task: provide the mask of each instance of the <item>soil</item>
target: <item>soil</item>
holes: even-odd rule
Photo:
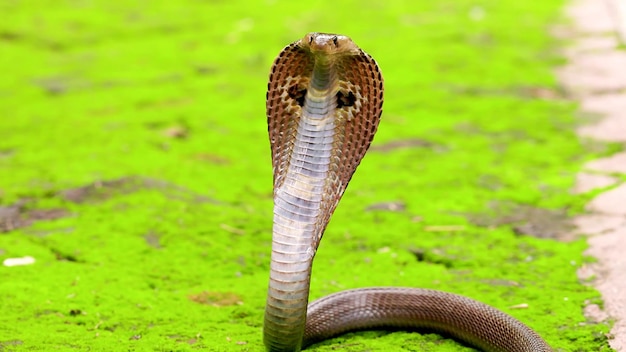
[[[623,44],[626,39],[626,6],[620,5],[618,1],[576,0],[567,8],[567,14],[572,20],[574,28],[559,32],[574,43],[567,51],[569,63],[560,73],[561,82],[580,102],[581,116],[594,116],[596,121],[579,126],[578,133],[583,140],[592,139],[621,145],[621,152],[601,159],[590,161],[578,176],[574,192],[579,193],[594,192],[599,193],[585,206],[586,214],[575,219],[577,229],[573,235],[587,234],[589,246],[586,254],[597,258],[597,262],[585,265],[579,271],[580,278],[591,282],[602,294],[605,306],[589,305],[585,310],[586,316],[593,321],[615,321],[609,336],[611,347],[618,351],[626,351],[626,303],[624,299],[626,290],[626,196],[626,154],[623,150],[626,143],[626,51]]]

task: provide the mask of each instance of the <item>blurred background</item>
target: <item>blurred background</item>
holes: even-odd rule
[[[550,343],[564,349],[605,345],[604,326],[584,324],[580,306],[586,301],[599,299],[595,291],[578,285],[573,263],[582,263],[583,242],[564,244],[557,241],[569,215],[581,210],[586,198],[568,194],[581,162],[606,151],[605,147],[584,148],[573,133],[575,106],[554,79],[553,68],[564,62],[549,29],[562,21],[563,0],[532,2],[487,0],[387,1],[142,1],[0,1],[0,249],[0,259],[30,256],[34,265],[0,268],[0,349],[14,350],[117,350],[262,350],[261,333],[271,240],[272,180],[264,101],[270,65],[283,47],[313,31],[346,34],[378,61],[385,79],[385,106],[379,133],[332,220],[316,261],[312,291],[313,298],[347,288],[377,285],[399,285],[442,289],[464,294],[501,308],[529,302],[531,309],[507,311],[539,331]],[[470,349],[434,335],[373,332],[349,337],[342,350],[384,350],[465,351]],[[330,351],[343,339],[314,347]]]

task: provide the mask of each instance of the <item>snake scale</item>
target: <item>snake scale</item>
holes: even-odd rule
[[[273,165],[274,212],[270,278],[264,324],[264,342],[268,351],[297,351],[311,344],[345,332],[372,328],[409,329],[424,328],[444,333],[486,351],[535,352],[552,350],[541,337],[521,322],[494,308],[466,297],[439,291],[415,288],[377,287],[349,290],[326,296],[308,305],[309,288],[313,259],[325,229],[354,172],[365,154],[376,132],[382,111],[383,97],[383,78],[375,60],[359,48],[348,36],[320,33],[309,33],[302,39],[289,45],[280,52],[271,69],[266,100],[266,110]]]

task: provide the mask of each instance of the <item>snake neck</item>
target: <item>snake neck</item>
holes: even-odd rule
[[[333,64],[332,65],[333,59],[325,55],[314,55],[314,63],[312,71],[311,80],[309,87],[309,90],[321,91],[325,92],[332,88],[334,81],[336,81],[336,71]]]
[[[328,61],[320,59],[319,66],[317,60],[306,96],[289,163],[284,173],[284,182],[274,190],[273,242],[272,247],[269,288],[264,328],[265,343],[270,351],[290,351],[299,350],[302,342],[309,292],[310,276],[313,259],[323,232],[326,219],[323,193],[326,187],[331,160],[333,142],[335,137],[335,125],[333,115],[336,99],[334,94],[330,94],[336,85],[333,69]]]
[[[326,56],[318,55],[314,55],[315,59],[310,82],[305,99],[302,116],[305,119],[333,119],[336,103],[337,77],[335,69],[331,59]],[[320,142],[329,143],[332,145],[332,141],[326,139]]]

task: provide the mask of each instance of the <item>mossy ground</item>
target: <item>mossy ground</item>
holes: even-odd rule
[[[575,271],[584,261],[584,240],[568,243],[523,234],[543,234],[535,225],[539,213],[574,215],[590,195],[574,196],[568,192],[582,163],[595,155],[574,136],[575,104],[563,98],[551,70],[562,61],[547,29],[559,19],[563,0],[536,1],[460,0],[417,2],[395,1],[217,2],[189,1],[171,2],[79,1],[0,2],[0,186],[0,206],[20,212],[12,221],[30,222],[38,214],[57,214],[56,219],[21,227],[4,223],[6,232],[0,234],[0,259],[30,255],[38,260],[32,266],[0,267],[0,350],[178,351],[204,349],[218,351],[263,351],[261,335],[271,240],[272,180],[264,105],[266,82],[271,62],[283,46],[314,30],[347,34],[380,62],[386,81],[384,115],[373,148],[357,172],[326,233],[314,265],[312,299],[346,288],[382,285],[425,287],[460,293],[503,309],[533,327],[554,347],[563,351],[609,351],[604,335],[610,327],[586,322],[581,312],[586,303],[599,301],[599,293],[579,283]],[[311,350],[386,351],[470,351],[465,347],[432,334],[368,332],[352,334],[314,346]],[[405,205],[400,211],[365,210],[388,200]],[[527,218],[515,216],[522,209],[534,209]],[[526,302],[527,309],[510,308]]]

